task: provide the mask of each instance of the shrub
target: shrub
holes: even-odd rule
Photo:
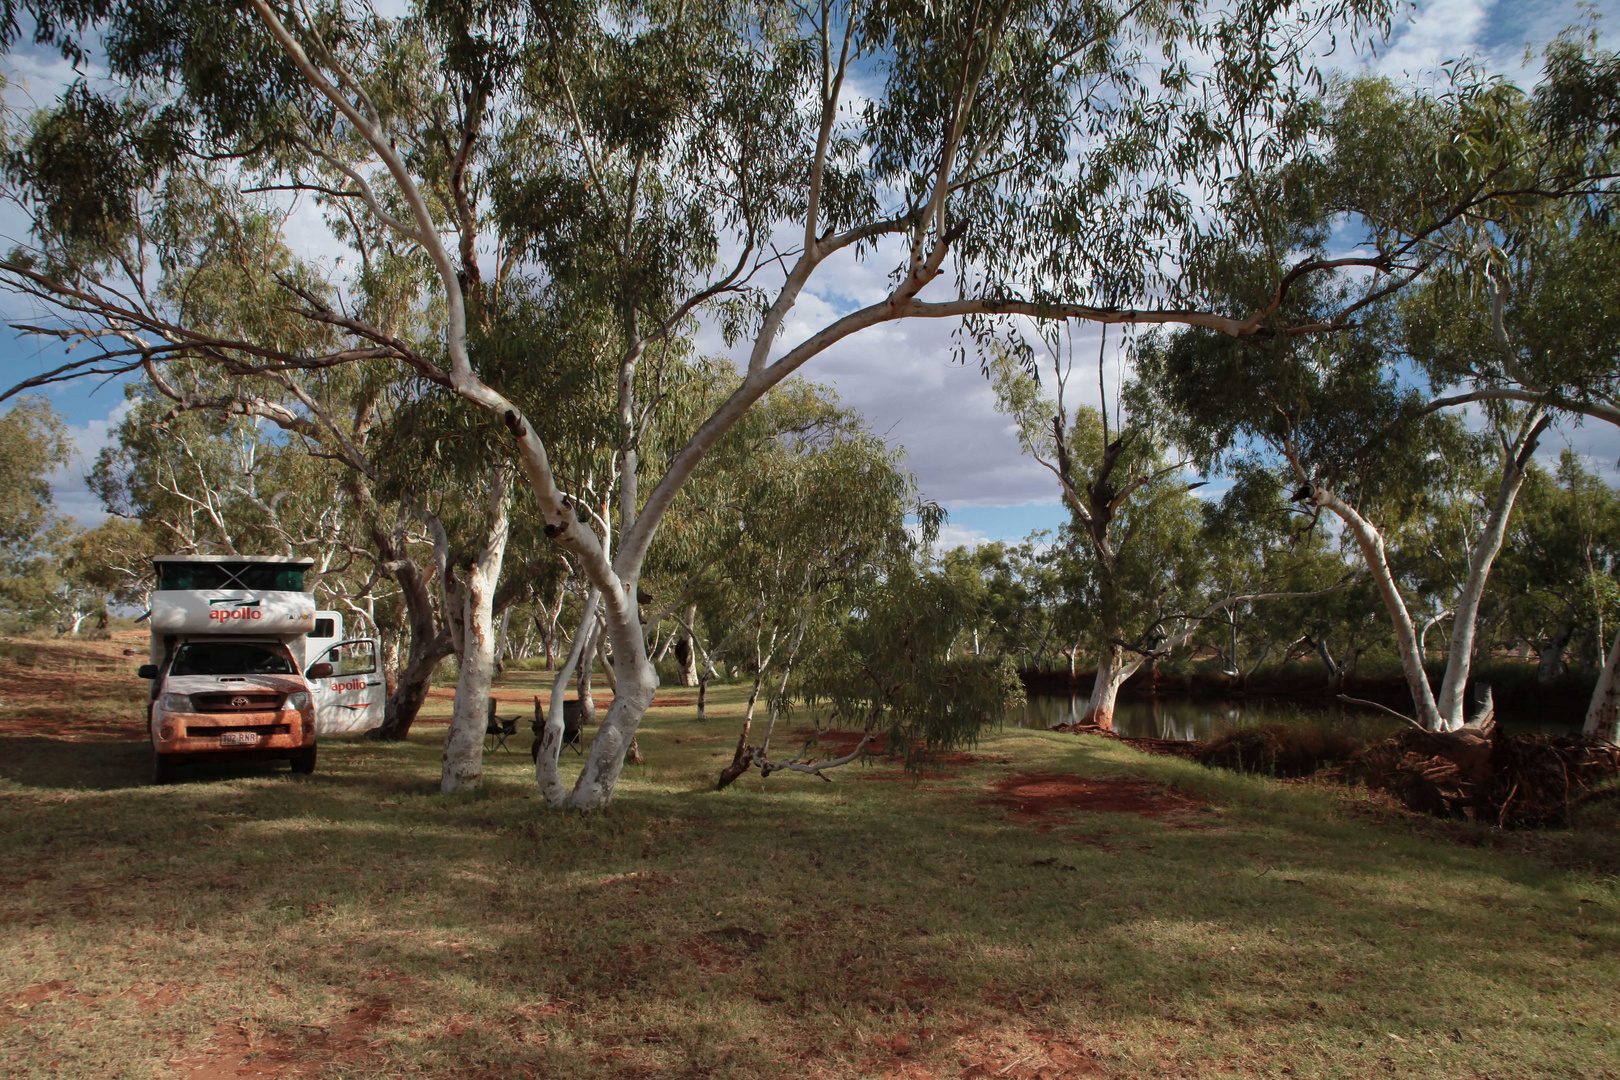
[[[1222,734],[1204,746],[1196,757],[1203,764],[1280,777],[1310,776],[1324,766],[1348,761],[1355,757],[1359,749],[1358,743],[1351,737],[1313,725],[1271,724],[1236,728]]]

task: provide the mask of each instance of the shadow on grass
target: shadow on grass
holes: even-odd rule
[[[40,789],[75,789],[108,790],[138,787],[149,782],[151,768],[151,750],[148,742],[127,740],[64,740],[33,736],[0,736],[0,777],[24,787]]]
[[[517,769],[497,772],[476,799],[436,795],[437,739],[398,745],[324,741],[320,769],[305,783],[228,783],[274,772],[221,771],[204,782],[96,799],[41,799],[0,843],[0,856],[49,853],[51,875],[15,892],[21,925],[68,931],[87,964],[117,953],[131,927],[150,931],[155,950],[184,930],[200,983],[229,968],[251,983],[239,998],[268,1001],[265,984],[380,999],[417,1022],[390,1024],[377,1068],[448,1076],[473,1059],[499,1075],[802,1077],[814,1068],[845,1078],[892,1071],[894,1053],[850,1030],[903,1034],[932,1063],[984,1057],[983,1075],[1013,1076],[1039,1047],[1028,1032],[1059,1029],[1116,1075],[1170,1074],[1177,1059],[1246,1061],[1245,1076],[1303,1072],[1367,1075],[1387,1060],[1408,1075],[1579,1075],[1578,1062],[1601,1053],[1602,1031],[1519,1020],[1522,1002],[1556,994],[1570,1015],[1594,1014],[1618,944],[1608,907],[1583,911],[1551,881],[1516,881],[1503,857],[1441,848],[1387,829],[1308,813],[1299,792],[1234,776],[1199,781],[1220,812],[1171,818],[1074,811],[1022,822],[987,800],[992,768],[928,792],[855,774],[835,785],[792,782],[720,794],[681,787],[724,750],[652,736],[645,780],[631,781],[607,814],[550,814]],[[0,744],[5,776],[25,760],[31,787],[87,787],[84,752],[102,753],[98,776],[144,761],[145,744],[68,744],[36,739]],[[1191,767],[1075,743],[1059,750],[1032,737],[1009,743],[1021,769],[1133,775],[1193,787]],[[1577,931],[1592,951],[1567,973],[1544,959],[1572,953]],[[202,993],[183,1004],[203,1023],[224,1016]]]
[[[152,751],[149,742],[128,740],[67,740],[33,736],[0,736],[0,777],[27,788],[46,790],[117,790],[144,786],[150,784]],[[288,763],[278,760],[198,762],[178,766],[175,782],[181,784],[266,776],[289,772]]]

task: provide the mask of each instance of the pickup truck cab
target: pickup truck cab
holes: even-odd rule
[[[177,767],[190,762],[288,759],[294,772],[309,773],[315,769],[318,734],[365,730],[381,723],[385,690],[379,670],[376,638],[343,639],[340,614],[316,611],[312,595],[301,590],[303,573],[313,561],[262,557],[158,557],[157,558],[158,584],[152,600],[150,660],[137,674],[151,681],[148,715],[153,754],[152,781],[162,784],[175,778]]]

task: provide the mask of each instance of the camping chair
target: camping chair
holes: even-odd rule
[[[563,745],[571,747],[578,756],[583,754],[581,733],[582,725],[578,700],[564,700],[563,705]],[[531,749],[531,758],[537,759],[546,721],[546,709],[539,698],[534,697],[534,719],[530,727],[535,737]]]
[[[508,753],[513,752],[507,745],[507,740],[516,733],[516,718],[501,719],[496,713],[497,705],[496,699],[491,697],[488,702],[488,716],[486,725],[485,740],[486,750],[506,749]]]

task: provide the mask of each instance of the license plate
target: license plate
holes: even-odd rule
[[[219,736],[220,746],[251,746],[258,744],[260,737],[257,733],[249,732],[226,732]]]

